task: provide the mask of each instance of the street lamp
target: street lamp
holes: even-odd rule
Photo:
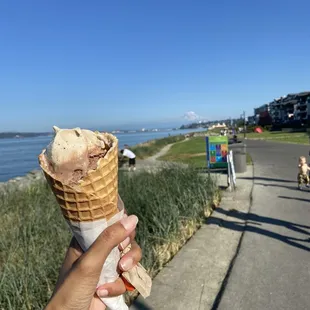
[[[243,119],[243,127],[244,139],[246,139],[246,129],[247,131],[246,122],[246,116],[245,111],[242,112],[244,113],[240,115],[240,118]]]
[[[244,125],[244,139],[246,139],[246,133],[247,129],[246,124],[246,116],[245,111],[243,111]]]

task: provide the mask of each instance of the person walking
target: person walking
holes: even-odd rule
[[[309,177],[309,172],[310,168],[307,163],[306,161],[306,157],[305,156],[301,156],[299,159],[299,163],[298,168],[299,168],[298,179],[298,187],[301,191],[303,185],[306,185],[304,186],[309,187],[310,180]]]
[[[129,158],[129,171],[133,170],[134,172],[136,169],[136,156],[130,149],[126,148],[124,150],[123,148],[120,152],[122,155]]]

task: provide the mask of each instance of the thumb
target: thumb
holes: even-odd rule
[[[130,235],[135,229],[138,222],[137,216],[131,215],[112,225],[103,231],[89,249],[83,256],[81,259],[80,264],[84,266],[88,273],[91,272],[100,274],[103,265],[106,259],[112,250],[112,249],[116,247]]]

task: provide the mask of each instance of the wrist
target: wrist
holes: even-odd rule
[[[57,301],[56,303],[54,299],[52,296],[48,303],[46,307],[45,306],[44,310],[65,310],[65,307],[57,305]]]
[[[43,309],[46,310],[56,310],[57,308],[54,304],[54,306],[50,303]]]

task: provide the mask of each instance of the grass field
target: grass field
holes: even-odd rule
[[[206,144],[205,137],[196,137],[181,143],[174,144],[166,154],[159,159],[161,160],[168,161],[185,163],[196,168],[204,168],[207,166],[206,149]],[[250,154],[247,154],[247,164],[250,165],[252,164],[252,160]]]
[[[309,144],[309,137],[307,133],[305,132],[288,133],[286,132],[267,132],[267,131],[260,134],[254,133],[248,133],[247,136],[248,139],[255,139],[266,140],[285,143],[305,144]]]
[[[161,160],[179,162],[189,164],[195,167],[206,167],[206,146],[205,137],[195,137],[181,143],[174,144],[166,154],[159,159]]]
[[[1,209],[0,224],[0,310],[22,310],[43,309],[51,294],[58,274],[59,269],[71,236],[52,193],[45,182],[38,182],[29,189],[19,190],[12,190],[0,194],[0,205]],[[137,232],[137,240],[144,251],[142,263],[154,276],[192,235],[202,222],[206,211],[210,212],[212,203],[219,200],[218,189],[211,179],[204,178],[192,169],[173,166],[168,166],[159,173],[120,174],[119,183],[119,190],[129,214],[136,214],[140,217]]]
[[[137,158],[142,159],[149,157],[155,154],[161,150],[164,146],[178,142],[179,142],[185,139],[185,135],[178,135],[176,136],[172,136],[160,139],[156,139],[139,145],[133,147],[132,149],[135,154],[136,154]]]
[[[161,160],[177,162],[181,162],[192,166],[201,168],[206,167],[206,148],[205,137],[196,137],[184,142],[174,144],[166,154],[160,158]],[[286,143],[305,144],[309,144],[309,135],[305,132],[297,133],[275,132],[263,132],[262,134],[252,133],[248,133],[246,138],[255,140],[255,139],[271,141]],[[252,164],[252,160],[249,153],[247,156],[247,164]]]

